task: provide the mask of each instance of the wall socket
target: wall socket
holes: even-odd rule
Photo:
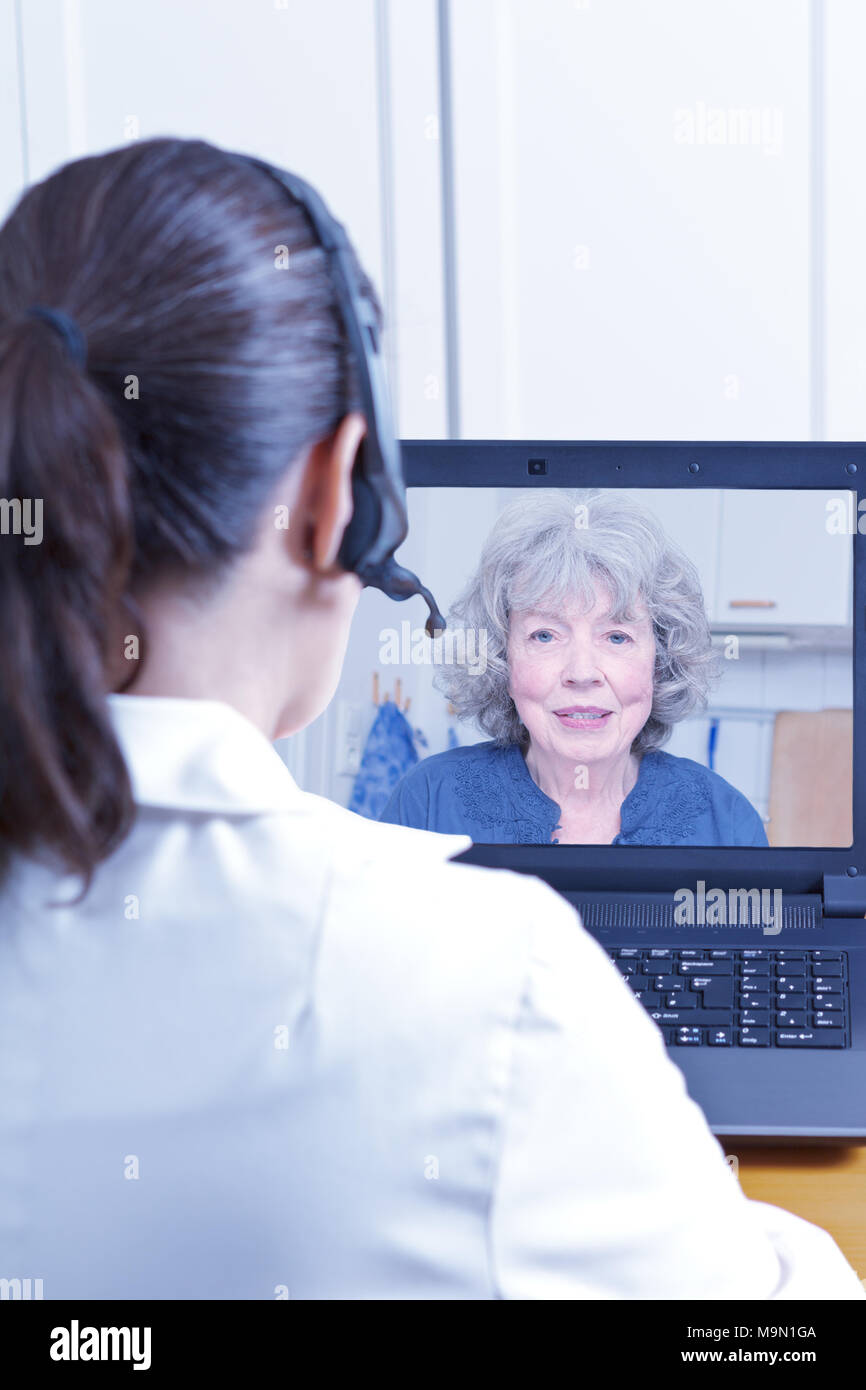
[[[363,706],[346,700],[338,700],[336,728],[337,738],[337,775],[354,776],[360,769],[363,746]]]

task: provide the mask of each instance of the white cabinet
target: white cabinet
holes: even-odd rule
[[[717,630],[845,627],[851,622],[852,540],[849,535],[830,534],[827,528],[827,501],[844,497],[843,491],[805,491],[686,489],[628,489],[628,494],[656,516],[669,538],[686,553],[698,570],[709,620]]]
[[[723,624],[733,631],[750,626],[838,626],[850,623],[852,537],[828,533],[826,501],[840,492],[740,490],[721,494],[721,536],[717,598],[712,616],[716,625]]]

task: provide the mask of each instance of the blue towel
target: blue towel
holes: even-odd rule
[[[710,770],[715,770],[715,758],[719,726],[719,718],[712,718],[709,725],[707,759],[707,765]]]
[[[406,718],[394,702],[389,700],[380,705],[365,746],[359,770],[353,786],[349,809],[377,821],[393,790],[405,773],[419,761],[413,730]]]

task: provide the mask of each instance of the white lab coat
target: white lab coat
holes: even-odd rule
[[[111,695],[110,711],[131,771],[139,814],[131,835],[99,871],[83,907],[45,907],[45,898],[69,897],[77,881],[17,859],[0,897],[0,1277],[41,1280],[48,1298],[847,1298],[865,1297],[859,1279],[828,1234],[782,1210],[746,1199],[652,1023],[606,956],[559,894],[531,877],[447,862],[470,840],[366,820],[298,788],[268,739],[240,713],[222,702]]]

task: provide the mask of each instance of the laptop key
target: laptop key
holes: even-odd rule
[[[741,1046],[770,1046],[770,1034],[768,1028],[763,1028],[741,1027],[739,1031],[738,1041]]]
[[[721,1027],[728,1026],[731,1022],[730,1013],[724,1010],[681,1010],[677,1008],[670,1009],[663,1007],[656,1009],[648,1010],[652,1018],[662,1027],[675,1024],[709,1027]]]
[[[747,1009],[769,1009],[770,1003],[770,995],[766,993],[744,993],[740,995],[739,1002],[739,1007]]]
[[[723,1009],[733,1011],[733,981],[729,978],[711,979],[700,991],[705,1009]],[[698,980],[692,980],[693,989],[698,989]]]
[[[842,961],[842,955],[840,951],[821,949],[816,949],[811,952],[811,959],[818,961],[827,961],[831,960],[838,961]]]
[[[697,1026],[692,1028],[682,1028],[676,1031],[675,1039],[678,1045],[700,1045],[702,1040],[702,1030]]]
[[[807,1020],[805,1012],[781,1012],[776,1015],[776,1023],[777,1027],[786,1028],[801,1028],[806,1027]]]
[[[840,1048],[844,1046],[844,1033],[842,1028],[832,1030],[824,1029],[777,1032],[776,1037],[777,1046],[784,1047],[815,1047]]]
[[[825,1027],[839,1028],[841,1024],[842,1019],[839,1013],[829,1012],[822,1010],[812,1013],[811,1023],[813,1027],[818,1028],[827,1028]]]
[[[819,1000],[815,1002],[815,1007],[828,1014],[833,1013],[838,1014],[844,1011],[841,998],[833,996],[821,996]]]
[[[803,992],[797,993],[782,991],[778,991],[775,996],[776,1008],[782,1010],[786,1009],[796,1011],[803,1011],[807,1006],[806,996]]]
[[[695,996],[684,993],[669,993],[665,1000],[665,1006],[669,1008],[675,1008],[679,1010],[692,1010],[698,1008],[698,1001]]]
[[[731,1046],[733,1043],[733,1030],[729,1027],[714,1029],[709,1029],[707,1041],[710,1046]]]
[[[780,949],[775,952],[776,961],[804,961],[806,957],[806,952],[798,950]]]
[[[733,972],[733,963],[728,960],[704,960],[699,961],[689,960],[681,960],[679,964],[679,971],[680,975],[688,974],[730,976]]]
[[[842,962],[818,962],[813,965],[813,978],[820,978],[829,979],[842,977],[843,971]]]
[[[742,1010],[739,1015],[740,1026],[768,1027],[770,1022],[770,1016],[769,1011],[765,1009],[759,1010]]]

